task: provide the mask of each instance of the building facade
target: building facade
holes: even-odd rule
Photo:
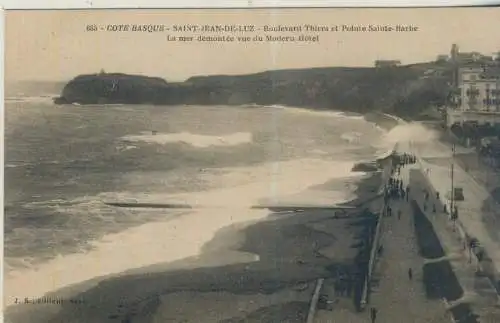
[[[442,55],[438,55],[436,58],[436,62],[440,63],[442,62],[446,62],[451,58],[447,55],[443,54]]]
[[[460,111],[495,112],[500,112],[500,73],[496,75],[496,71],[492,71],[481,67],[460,67],[458,75],[458,90],[460,94],[458,105]]]
[[[457,69],[457,85],[452,100],[452,104],[447,108],[446,117],[446,123],[449,128],[455,123],[474,122],[478,124],[500,124],[500,69],[481,67],[477,66],[463,66]]]

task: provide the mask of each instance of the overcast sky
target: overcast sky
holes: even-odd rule
[[[119,72],[158,76],[172,81],[184,79],[193,75],[220,74],[243,74],[275,69],[332,66],[372,66],[375,59],[400,59],[404,64],[432,60],[439,54],[448,54],[452,43],[457,43],[462,51],[478,51],[490,55],[500,50],[500,8],[430,8],[426,9],[243,9],[180,10],[138,10],[8,11],[5,19],[6,55],[5,66],[6,80],[68,80],[79,74],[95,73],[103,69],[107,72]],[[152,33],[134,32],[86,32],[86,26],[90,24],[104,26],[108,24],[161,24],[169,26],[184,24],[231,24],[254,25],[261,28],[265,25],[297,25],[312,24],[328,26],[347,24],[358,25],[378,24],[383,25],[414,25],[420,29],[416,32],[332,32],[319,34],[319,43],[201,43],[197,42],[183,43],[166,41],[167,35],[181,35],[173,32]]]

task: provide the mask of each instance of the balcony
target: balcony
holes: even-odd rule
[[[480,93],[478,89],[470,89],[466,90],[466,96],[469,97],[475,97],[479,96]]]

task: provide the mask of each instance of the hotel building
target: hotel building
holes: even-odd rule
[[[465,112],[465,111],[490,112],[496,112],[500,113],[500,71],[493,69],[487,69],[480,67],[460,67],[458,75],[458,88],[460,93],[460,97],[458,102],[459,110]]]

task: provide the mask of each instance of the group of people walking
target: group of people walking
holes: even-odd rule
[[[404,183],[401,177],[401,170],[404,166],[416,163],[416,158],[414,154],[402,153],[393,165],[391,169],[391,175],[384,189],[384,216],[393,216],[393,212],[390,201],[400,199],[407,202],[409,201],[410,188],[409,183]],[[378,311],[374,306],[370,310],[370,317],[372,323],[376,322]],[[413,280],[413,272],[412,268],[408,268],[408,279]],[[397,213],[398,219],[400,219],[402,213],[400,208]],[[381,244],[378,249],[378,253],[381,255],[383,248]]]
[[[391,169],[391,176],[389,179],[384,191],[384,201],[385,205],[389,205],[389,200],[394,199],[402,199],[408,201],[408,198],[410,189],[409,185],[404,186],[403,181],[400,177],[401,173],[401,168],[407,165],[416,163],[416,156],[408,153],[404,153],[400,155],[395,155],[394,161],[393,165]],[[388,207],[388,212],[389,211],[387,215],[391,216],[392,214],[390,207]]]
[[[406,153],[406,152],[399,156],[399,164],[403,165],[415,164],[416,162],[416,157],[414,154]]]
[[[401,198],[403,200],[408,198],[407,196],[409,192],[409,187],[404,188],[403,180],[399,178],[395,177],[390,177],[384,191],[384,202],[387,206],[388,205],[390,200],[393,199],[397,200]]]

